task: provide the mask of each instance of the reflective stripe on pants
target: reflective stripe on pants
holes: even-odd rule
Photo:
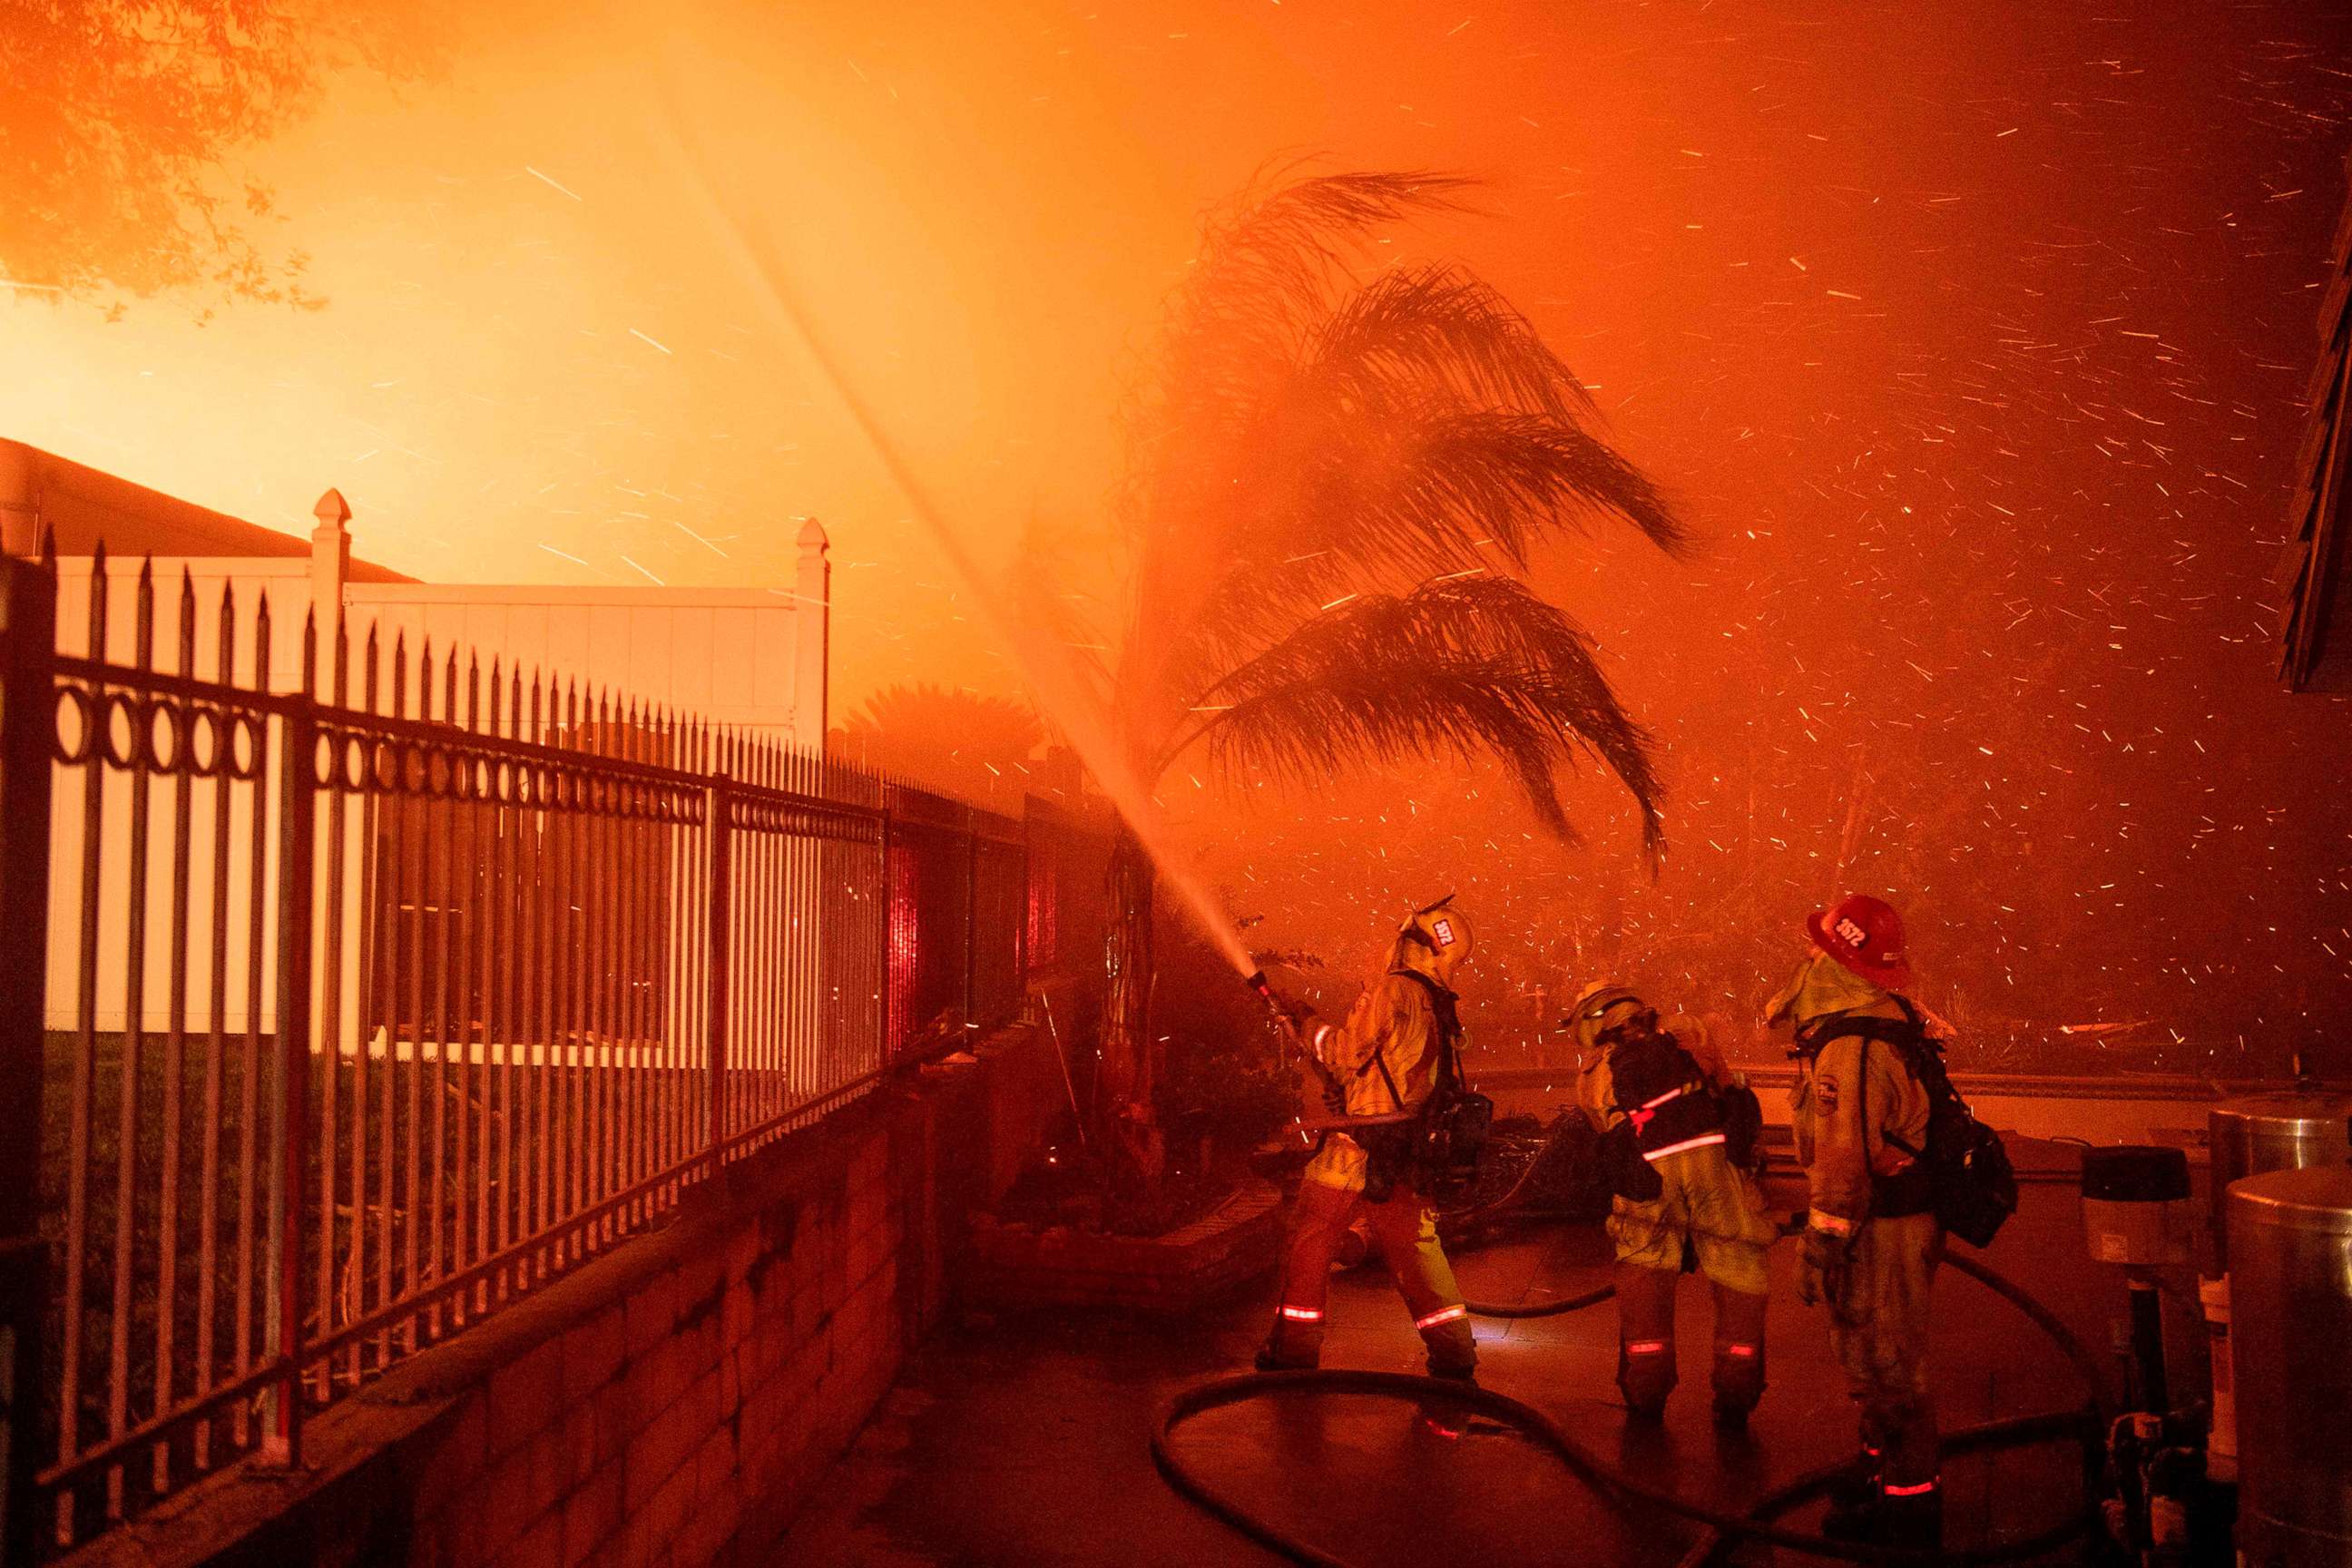
[[[1360,1212],[1368,1221],[1372,1245],[1391,1274],[1424,1342],[1432,1370],[1466,1372],[1475,1365],[1475,1340],[1451,1267],[1437,1238],[1434,1210],[1410,1187],[1401,1183],[1382,1203],[1366,1203],[1360,1193],[1309,1180],[1300,1187],[1284,1254],[1279,1299],[1270,1342],[1271,1359],[1283,1365],[1310,1366],[1318,1364],[1325,1324],[1328,1274],[1354,1217]]]
[[[1622,1261],[1613,1271],[1621,1331],[1617,1382],[1630,1411],[1654,1416],[1662,1411],[1677,1381],[1674,1331],[1676,1274]]]

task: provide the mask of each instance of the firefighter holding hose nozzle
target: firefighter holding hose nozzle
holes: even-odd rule
[[[1382,973],[1338,1026],[1300,1009],[1288,1012],[1302,1041],[1326,1068],[1328,1118],[1322,1145],[1305,1171],[1285,1249],[1275,1321],[1255,1364],[1265,1372],[1318,1365],[1330,1266],[1347,1244],[1351,1220],[1361,1210],[1376,1247],[1412,1315],[1432,1376],[1475,1382],[1475,1348],[1463,1298],[1438,1238],[1434,1208],[1421,1190],[1415,1164],[1432,1103],[1459,1089],[1461,1030],[1451,981],[1471,952],[1471,926],[1448,898],[1417,910],[1400,929]]]
[[[1799,1279],[1801,1299],[1829,1308],[1832,1347],[1860,1411],[1862,1453],[1836,1491],[1822,1529],[1832,1538],[1933,1549],[1942,1540],[1937,1427],[1927,1378],[1930,1292],[1945,1239],[1921,1160],[1931,1108],[1928,1091],[1896,1045],[1922,1028],[1919,1013],[1899,992],[1910,982],[1901,918],[1877,898],[1853,894],[1806,921],[1813,951],[1767,1011],[1767,1025],[1793,1024],[1800,1074],[1790,1101],[1797,1147],[1811,1185]]]
[[[1603,1160],[1613,1191],[1608,1230],[1616,1248],[1615,1290],[1621,1331],[1617,1381],[1632,1417],[1658,1420],[1677,1379],[1674,1326],[1676,1289],[1688,1255],[1707,1277],[1714,1294],[1713,1410],[1720,1427],[1742,1427],[1764,1391],[1768,1253],[1777,1234],[1749,1169],[1761,1110],[1695,1020],[1677,1030],[1663,1028],[1656,1011],[1631,989],[1601,982],[1581,993],[1564,1022],[1580,1049],[1579,1107],[1602,1137]]]

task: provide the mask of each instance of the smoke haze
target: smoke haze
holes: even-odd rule
[[[273,526],[297,527],[329,484],[352,500],[357,552],[427,578],[686,584],[789,582],[795,516],[821,516],[835,539],[835,712],[893,683],[930,679],[1011,693],[1015,668],[804,348],[766,318],[661,141],[656,60],[688,75],[705,174],[764,221],[862,389],[990,573],[1014,572],[1033,526],[1066,540],[1055,570],[1115,613],[1117,559],[1099,532],[1118,468],[1116,405],[1193,248],[1200,213],[1282,155],[1339,167],[1456,169],[1484,180],[1478,211],[1395,237],[1396,255],[1458,257],[1515,300],[1591,388],[1614,437],[1676,498],[1700,547],[1681,563],[1609,540],[1552,551],[1537,580],[1594,635],[1626,700],[1664,743],[1670,858],[1653,884],[1630,807],[1598,776],[1573,790],[1581,846],[1543,840],[1495,780],[1445,765],[1305,798],[1224,797],[1176,770],[1162,793],[1176,831],[1264,942],[1359,965],[1410,907],[1457,889],[1481,918],[1472,994],[1501,1026],[1606,968],[1680,1005],[1746,1014],[1796,958],[1800,918],[1848,886],[1887,894],[1911,917],[1923,999],[2052,1065],[2278,1071],[2297,1048],[2352,1068],[2352,710],[2275,687],[2279,553],[2352,108],[2352,10],[2340,4],[2001,5],[1193,3],[849,5],[672,5],[644,16],[519,6],[461,21],[445,74],[396,87],[355,75],[253,161],[331,304],[317,313],[149,299],[111,324],[93,306],[0,289],[0,433]],[[2057,1025],[2135,1023],[2105,1047],[2052,1045]]]

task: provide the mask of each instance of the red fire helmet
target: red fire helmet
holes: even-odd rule
[[[1911,974],[1906,953],[1903,922],[1899,913],[1885,901],[1864,894],[1848,895],[1827,911],[1818,911],[1808,917],[1805,925],[1815,946],[1865,981],[1892,989],[1899,989],[1910,984]]]

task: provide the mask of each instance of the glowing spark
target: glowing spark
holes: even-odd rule
[[[635,328],[630,328],[629,331],[631,335],[635,337],[654,347],[667,355],[672,354],[673,351],[662,343]]]
[[[628,565],[641,574],[656,585],[667,586],[665,581],[624,553],[619,557]]]
[[[727,553],[709,539],[700,535],[682,523],[671,519],[671,525],[686,534],[723,559],[728,559]]]
[[[584,198],[534,167],[526,164],[526,172],[562,194],[575,201],[584,202]]]

